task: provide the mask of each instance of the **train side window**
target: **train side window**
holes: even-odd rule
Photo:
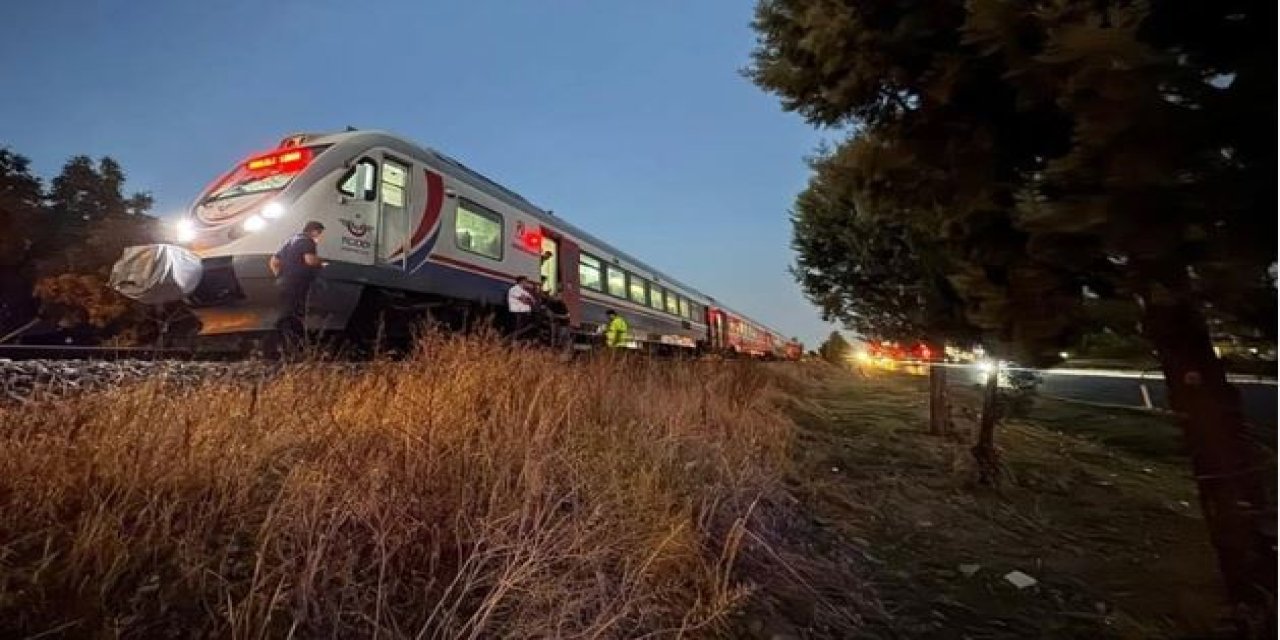
[[[389,160],[383,162],[381,188],[382,201],[386,206],[404,208],[407,170],[402,164]]]
[[[692,319],[689,302],[686,298],[681,297],[678,301],[678,314],[686,319]]]
[[[651,307],[660,311],[664,309],[665,304],[664,299],[664,290],[654,283],[650,288],[650,305]]]
[[[503,221],[500,215],[467,200],[460,200],[456,208],[455,227],[455,243],[459,249],[495,260],[501,260],[503,248]]]
[[[338,188],[339,192],[347,196],[371,202],[375,200],[377,193],[375,187],[377,183],[377,165],[372,159],[363,158],[352,167],[347,172],[340,181]]]
[[[681,300],[677,295],[670,291],[668,291],[666,301],[666,311],[670,314],[678,316],[680,315],[680,308],[679,304]]]
[[[580,253],[579,260],[579,282],[581,286],[592,290],[599,291],[603,291],[603,277],[601,271],[602,266],[599,259],[585,253]]]
[[[642,305],[647,305],[647,281],[632,274],[629,278],[629,296],[632,302]]]
[[[625,299],[627,296],[627,291],[626,274],[616,267],[610,266],[606,268],[608,293],[613,296]]]

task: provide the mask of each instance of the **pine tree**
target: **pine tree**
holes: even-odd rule
[[[47,215],[51,222],[52,234],[47,250],[42,252],[36,292],[42,302],[42,315],[64,326],[90,325],[100,334],[112,335],[134,325],[147,323],[147,312],[106,287],[108,272],[125,247],[154,242],[158,232],[158,221],[147,214],[153,199],[146,193],[124,194],[126,176],[120,165],[107,156],[95,164],[86,156],[75,156],[65,164],[60,174],[52,180],[47,202]]]
[[[38,219],[43,198],[43,189],[39,179],[31,173],[29,160],[25,157],[15,153],[6,148],[0,148],[0,233],[0,265],[16,265],[26,257],[34,243],[34,231],[38,226]]]
[[[819,354],[825,360],[831,363],[839,366],[843,366],[847,365],[847,359],[851,351],[851,347],[845,338],[837,331],[833,331],[819,348]]]
[[[809,161],[814,173],[806,189],[797,197],[792,217],[793,229],[792,246],[798,257],[792,271],[808,298],[820,307],[825,320],[838,321],[864,338],[908,342],[928,341],[940,349],[945,342],[968,343],[978,335],[964,317],[957,294],[948,279],[943,257],[928,236],[903,223],[869,214],[858,206],[847,152],[851,147],[843,146],[833,152],[822,154]]]
[[[144,193],[124,194],[125,175],[119,164],[110,157],[104,157],[95,165],[88,156],[75,156],[66,163],[59,175],[52,180],[47,204],[57,248],[48,252],[46,272],[105,272],[118,257],[124,247],[152,240],[157,230],[155,219],[146,214],[152,204],[151,195]]]
[[[968,320],[996,350],[1031,363],[1049,361],[1093,322],[1135,321],[1160,358],[1173,405],[1183,418],[1206,517],[1231,597],[1255,612],[1268,611],[1275,585],[1274,535],[1267,532],[1262,462],[1244,434],[1238,398],[1210,346],[1211,327],[1274,338],[1276,217],[1269,197],[1274,149],[1257,132],[1270,128],[1275,72],[1263,6],[1238,0],[1175,2],[940,0],[925,2],[806,0],[761,0],[755,25],[760,38],[750,75],[814,125],[851,127],[854,135],[838,153],[847,157],[845,177],[863,219],[904,226],[928,237]],[[1127,312],[1095,314],[1097,306],[1130,308]]]
[[[965,318],[958,294],[948,280],[945,257],[932,238],[902,222],[867,214],[858,205],[859,194],[854,188],[853,145],[843,145],[836,150],[824,152],[809,161],[814,173],[807,188],[797,198],[793,216],[793,246],[798,256],[793,272],[808,298],[821,308],[825,320],[836,320],[865,339],[928,344],[933,353],[942,354],[947,345],[972,346],[979,333]],[[930,366],[930,432],[939,435],[949,432],[951,423],[947,371],[944,366]]]
[[[0,338],[24,325],[35,315],[36,305],[32,295],[29,266],[33,250],[40,239],[40,232],[45,226],[41,224],[43,189],[40,180],[31,173],[29,159],[4,148],[0,148]]]

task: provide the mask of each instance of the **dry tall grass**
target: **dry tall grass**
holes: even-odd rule
[[[755,366],[603,360],[561,364],[548,354],[510,349],[482,339],[432,337],[407,361],[371,363],[354,371],[317,364],[294,365],[271,377],[174,389],[160,381],[0,412],[0,636],[97,637],[341,637],[413,638],[698,636],[716,634],[749,591],[739,572],[744,538],[754,538],[756,503],[779,491],[792,425],[779,411],[771,378]]]

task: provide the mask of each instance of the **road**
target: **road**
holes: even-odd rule
[[[1153,407],[1169,409],[1167,390],[1159,372],[1149,372],[1114,370],[1053,369],[1039,371],[1044,380],[1037,390],[1043,394],[1075,400],[1126,406],[1144,407],[1141,387],[1146,385]],[[1243,376],[1232,376],[1232,383],[1240,390],[1243,408],[1247,419],[1257,426],[1264,426],[1274,430],[1277,426],[1277,381]],[[975,366],[960,365],[953,368],[949,378],[954,384],[981,384],[986,375]]]

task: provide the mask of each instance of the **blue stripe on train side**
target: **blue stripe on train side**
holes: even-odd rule
[[[492,276],[471,272],[463,269],[434,262],[428,260],[415,271],[413,276],[424,280],[428,292],[444,296],[496,305],[505,305],[506,292],[511,285],[509,281]]]

